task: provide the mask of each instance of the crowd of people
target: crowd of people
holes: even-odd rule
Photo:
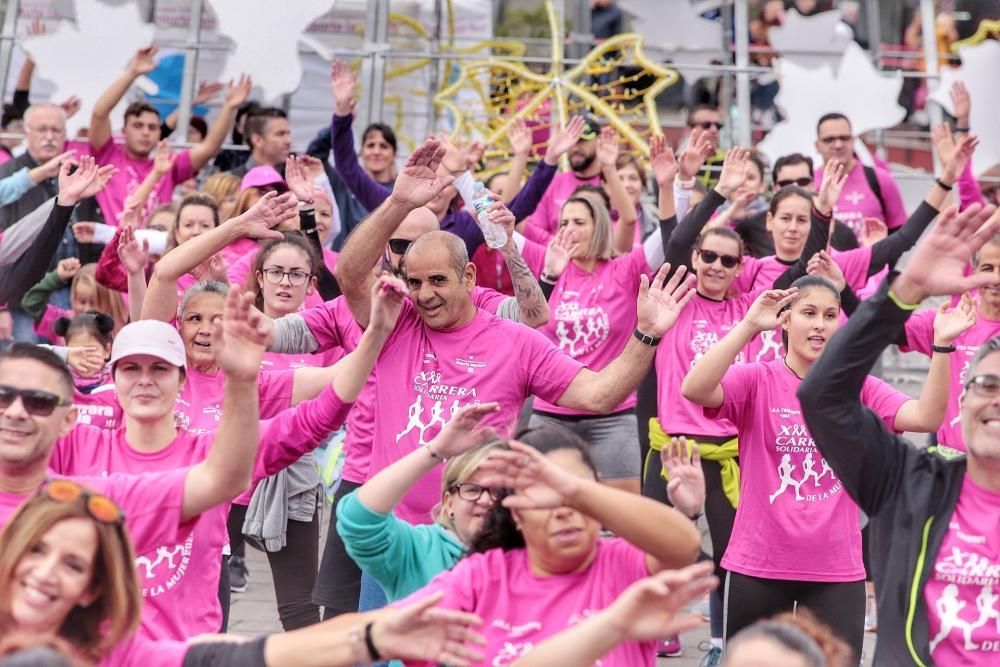
[[[654,134],[645,160],[611,126],[588,114],[550,128],[540,146],[524,122],[511,126],[508,170],[483,157],[483,146],[430,136],[400,162],[392,127],[375,122],[355,135],[356,78],[344,62],[331,68],[333,118],[302,154],[294,153],[286,113],[251,101],[251,77],[201,91],[224,96],[217,116],[194,125],[191,149],[175,151],[163,137],[174,127],[144,102],[129,103],[121,119],[109,116],[139,77],[156,67],[156,47],[140,50],[96,103],[86,135],[68,141],[64,107],[38,101],[23,111],[25,150],[0,165],[0,583],[0,664],[189,666],[406,664],[635,667],[680,654],[683,634],[709,620],[703,666],[855,667],[863,657],[865,631],[878,631],[874,665],[988,665],[1000,655],[1000,213],[983,196],[969,163],[979,141],[967,129],[972,99],[961,84],[952,89],[957,121],[932,128],[938,168],[922,202],[909,211],[886,165],[861,161],[849,117],[831,108],[797,152],[768,161],[752,148],[719,146],[725,115],[712,106],[692,107],[680,146]],[[248,589],[247,544],[268,556],[282,632],[251,639],[227,634],[232,596]],[[930,356],[929,370],[916,398],[871,374],[890,344]],[[904,440],[906,433],[928,433],[930,445]],[[221,150],[228,136],[248,150]]]

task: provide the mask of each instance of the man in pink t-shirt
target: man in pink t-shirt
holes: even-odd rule
[[[848,177],[835,206],[835,219],[851,228],[860,239],[864,228],[864,219],[870,217],[879,219],[892,230],[901,227],[907,219],[906,211],[898,186],[887,171],[879,166],[871,167],[858,162],[854,149],[855,138],[849,119],[841,113],[828,113],[821,117],[817,125],[816,149],[822,156],[822,165],[833,159],[845,163]],[[824,168],[820,167],[814,174],[814,180],[817,190],[822,181]]]
[[[117,226],[120,222],[126,200],[152,172],[154,163],[151,154],[159,141],[161,121],[158,111],[148,104],[139,102],[130,104],[124,114],[123,145],[113,141],[110,114],[138,77],[148,74],[156,67],[155,56],[158,47],[152,46],[138,50],[125,71],[102,95],[94,105],[89,130],[89,144],[99,165],[112,164],[119,170],[97,199],[107,224]],[[249,77],[245,77],[227,87],[221,111],[203,141],[189,150],[176,154],[173,165],[156,186],[147,201],[142,217],[161,205],[170,203],[175,186],[195,175],[220,149],[227,135],[238,108],[249,94],[252,85]]]

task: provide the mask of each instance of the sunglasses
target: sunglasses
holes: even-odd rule
[[[813,182],[813,177],[801,177],[794,179],[784,179],[776,181],[776,185],[780,188],[784,188],[792,185],[796,185],[800,187],[810,187]]]
[[[391,252],[397,255],[404,255],[414,240],[397,238],[393,238],[388,241],[388,245]]]
[[[845,143],[853,142],[853,136],[849,135],[830,135],[832,136],[822,137],[818,140],[824,144],[831,144],[838,141]]]
[[[71,405],[71,401],[55,394],[38,390],[19,389],[5,385],[0,385],[0,409],[5,409],[11,406],[18,397],[20,397],[24,408],[29,414],[36,416],[50,416],[55,408]]]
[[[108,497],[94,492],[73,481],[65,479],[47,481],[40,492],[53,501],[68,504],[84,498],[86,510],[92,518],[101,523],[120,526],[124,520],[124,514],[118,505]]]
[[[985,398],[993,398],[1000,395],[1000,376],[989,374],[976,376],[967,381],[965,386],[967,390],[971,387],[976,394]]]
[[[457,491],[460,498],[469,502],[477,502],[485,492],[488,494],[491,500],[497,501],[499,497],[499,489],[487,488],[477,484],[471,483],[464,483],[462,484],[454,485],[448,490],[453,493]]]
[[[722,254],[712,251],[699,249],[697,252],[704,262],[708,264],[712,264],[719,260],[724,268],[730,269],[735,267],[740,263],[740,258],[734,255]]]
[[[713,121],[705,121],[701,122],[697,122],[689,123],[689,127],[693,128],[696,127],[707,130],[713,128],[721,130],[724,126],[723,122]]]

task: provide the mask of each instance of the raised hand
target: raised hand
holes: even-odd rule
[[[71,163],[65,160],[60,168],[58,182],[58,195],[57,204],[65,206],[72,206],[79,202],[84,197],[87,190],[98,174],[98,169],[93,157],[85,155],[81,157],[78,168],[70,175]]]
[[[438,176],[437,170],[447,151],[439,140],[433,138],[427,140],[413,151],[395,180],[390,199],[411,209],[425,205],[453,182],[455,177],[449,174]]]
[[[701,128],[694,128],[690,134],[686,148],[681,154],[678,161],[679,175],[682,181],[689,181],[695,177],[701,169],[708,157],[712,154],[713,150],[707,131]]]
[[[96,176],[84,190],[80,198],[84,199],[95,196],[98,193],[103,190],[112,177],[117,173],[118,169],[112,165],[106,165],[98,167]]]
[[[132,58],[128,66],[129,71],[135,76],[147,74],[157,67],[155,57],[158,51],[158,46],[151,45],[138,50]]]
[[[825,278],[835,285],[838,291],[843,291],[846,286],[846,281],[842,270],[827,251],[821,250],[812,256],[807,263],[807,273],[810,275]]]
[[[731,200],[730,215],[730,220],[734,220],[743,217],[747,206],[758,196],[756,191],[739,188],[735,193]]]
[[[371,308],[368,328],[381,332],[386,335],[390,334],[394,329],[405,298],[408,293],[404,281],[384,272],[372,286]]]
[[[605,168],[615,168],[619,152],[619,138],[615,129],[610,124],[602,128],[597,140],[596,155],[599,164]]]
[[[486,146],[482,141],[474,140],[466,143],[462,143],[459,148],[464,159],[465,168],[471,171],[475,170],[486,150]]]
[[[79,375],[86,378],[92,377],[101,371],[105,364],[104,352],[95,346],[73,346],[68,348],[67,357],[67,364]]]
[[[686,267],[680,266],[664,286],[664,281],[670,270],[670,265],[666,263],[662,265],[651,283],[645,274],[641,276],[637,308],[638,327],[641,333],[655,337],[661,337],[672,328],[682,310],[695,293],[694,286],[696,279],[695,274],[687,274]]]
[[[960,335],[974,326],[977,320],[976,303],[969,293],[965,293],[954,308],[950,308],[947,302],[941,305],[936,312],[933,323],[934,339],[934,345],[943,346],[948,346]]]
[[[325,170],[323,166],[323,162],[319,159],[313,156],[306,154],[300,154],[298,157],[302,166],[304,175],[311,180],[321,176],[325,175]]]
[[[124,226],[119,240],[118,255],[127,273],[133,275],[141,273],[147,265],[149,256],[149,244],[147,238],[140,244],[135,236],[135,232],[132,226]]]
[[[978,137],[964,135],[956,141],[948,124],[938,123],[931,128],[931,137],[934,148],[941,162],[941,169],[940,180],[947,185],[952,185],[958,180],[979,143]]]
[[[262,196],[251,208],[241,215],[234,219],[234,223],[240,228],[242,236],[257,239],[283,238],[282,232],[273,229],[297,216],[297,202],[295,197],[291,192],[278,195],[272,191]]]
[[[73,117],[77,113],[78,113],[82,105],[82,100],[77,96],[73,95],[60,103],[59,106],[63,109],[66,119]]]
[[[451,420],[441,430],[438,435],[429,442],[427,446],[438,458],[447,459],[463,454],[473,449],[483,441],[485,435],[491,432],[490,429],[479,429],[480,422],[489,415],[500,411],[500,405],[494,402],[467,405],[460,409]]]
[[[480,464],[479,469],[487,473],[482,482],[483,486],[491,488],[512,488],[515,493],[505,498],[502,502],[509,509],[551,509],[570,505],[584,479],[564,470],[532,447],[512,439],[509,443],[510,450],[497,450],[490,453],[489,457]]]
[[[236,109],[246,101],[249,96],[253,86],[252,77],[248,74],[241,74],[239,78],[228,83],[225,90],[224,105],[231,109]]]
[[[869,247],[888,237],[888,228],[885,222],[878,218],[872,217],[866,217],[863,221],[863,228],[859,240],[863,246]]]
[[[630,641],[650,641],[667,636],[679,634],[699,626],[703,621],[700,616],[682,613],[684,608],[718,586],[719,582],[712,574],[713,567],[711,562],[702,562],[677,570],[665,570],[633,583],[603,613],[618,635]]]
[[[667,494],[672,506],[690,518],[700,511],[705,501],[706,491],[704,474],[700,464],[700,453],[697,443],[682,437],[680,438],[671,438],[669,443],[661,450],[661,461],[668,477]]]
[[[340,116],[353,115],[356,103],[355,97],[356,85],[356,78],[345,61],[337,60],[331,66],[331,87],[334,97],[336,114]]]
[[[728,199],[734,191],[743,185],[746,180],[748,173],[749,158],[750,150],[738,146],[731,149],[724,160],[720,177],[715,189],[720,194]]]
[[[677,160],[673,151],[669,146],[664,135],[658,134],[652,136],[649,143],[650,155],[650,162],[656,182],[661,189],[672,185],[678,173],[679,167]]]
[[[286,158],[285,169],[285,180],[290,190],[297,198],[300,202],[313,203],[314,199],[314,186],[311,178],[307,177],[305,164],[301,157],[290,155]]]
[[[93,243],[96,223],[84,221],[84,222],[73,223],[72,228],[72,232],[77,243]]]
[[[544,161],[551,166],[556,166],[560,157],[564,154],[579,141],[585,125],[585,119],[581,116],[573,116],[565,127],[557,131],[553,132],[549,138]]]
[[[564,271],[566,267],[579,248],[579,244],[576,241],[574,235],[569,232],[567,227],[562,227],[549,242],[544,256],[543,273],[557,279]]]
[[[219,367],[225,373],[227,380],[235,380],[256,383],[266,346],[267,330],[263,323],[265,317],[253,307],[254,295],[250,293],[243,293],[237,288],[232,288],[227,295],[222,320],[214,322],[212,345],[217,352],[216,359]]]
[[[189,272],[198,280],[209,280],[224,283],[229,283],[227,263],[220,253],[216,253],[207,258],[193,269]]]
[[[974,254],[1000,230],[1000,215],[994,207],[974,204],[959,212],[953,205],[942,212],[937,221],[919,242],[905,268],[893,283],[892,290],[899,300],[907,304],[917,304],[929,296],[942,296],[967,292],[997,283],[993,274],[977,273],[965,276],[965,271]]]
[[[59,278],[65,282],[69,282],[75,275],[81,266],[79,259],[74,257],[71,257],[60,260],[57,264],[56,271]]]
[[[176,157],[173,152],[168,140],[161,140],[157,145],[154,160],[153,170],[161,177],[167,174],[172,170]]]
[[[528,156],[531,152],[533,144],[532,134],[523,120],[517,119],[511,125],[508,130],[508,139],[510,143],[512,151],[515,156]]]
[[[843,187],[849,175],[844,164],[835,160],[831,160],[826,163],[818,196],[816,200],[816,207],[822,214],[829,214],[832,210],[839,198]]]
[[[784,310],[795,298],[798,292],[798,288],[792,288],[785,290],[767,290],[758,296],[742,320],[754,327],[758,332],[776,329],[788,316]]]
[[[192,106],[202,105],[208,102],[218,95],[222,91],[224,87],[221,82],[217,82],[201,81],[192,99]]]
[[[466,644],[485,646],[485,639],[471,628],[482,625],[482,620],[474,614],[433,607],[443,599],[443,593],[438,592],[406,607],[395,609],[376,620],[372,626],[372,642],[383,657],[411,661],[426,661],[436,664],[447,664],[456,667],[466,667],[483,659],[483,654]]]
[[[38,183],[58,176],[63,163],[67,163],[75,164],[74,158],[76,151],[72,149],[56,156],[29,171],[29,176],[34,183]]]
[[[953,106],[953,112],[960,126],[968,127],[969,120],[971,112],[971,97],[964,83],[960,81],[955,81],[949,91]]]

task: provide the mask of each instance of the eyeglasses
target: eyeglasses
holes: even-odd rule
[[[388,245],[391,252],[397,255],[404,255],[409,247],[414,241],[410,239],[393,238],[388,241]]]
[[[25,409],[29,414],[36,416],[50,416],[55,408],[70,405],[71,401],[55,394],[39,390],[19,389],[5,385],[0,385],[0,409],[5,409],[11,406],[19,396]]]
[[[820,137],[819,140],[821,143],[829,145],[835,142],[849,143],[853,141],[853,135],[832,135],[825,137]]]
[[[267,282],[273,285],[277,285],[281,283],[284,277],[287,276],[292,286],[300,286],[305,284],[312,275],[307,272],[299,270],[286,271],[273,267],[263,269],[263,274]]]
[[[693,128],[698,127],[706,130],[714,128],[720,130],[724,127],[724,123],[717,121],[704,121],[700,122],[693,122],[689,123],[689,127]]]
[[[734,255],[722,254],[709,250],[699,249],[697,252],[704,262],[708,264],[712,264],[719,260],[724,268],[730,269],[735,267],[740,263],[740,258]]]
[[[448,489],[452,493],[457,492],[460,498],[470,502],[476,502],[482,497],[483,493],[487,493],[492,501],[496,502],[499,498],[499,490],[491,488],[487,488],[477,484],[471,483],[465,483],[454,485]]]
[[[780,188],[784,188],[792,185],[796,185],[800,187],[810,187],[813,183],[813,177],[801,177],[794,179],[784,179],[776,181],[776,185]]]
[[[29,125],[25,129],[29,132],[41,135],[46,135],[48,134],[60,136],[65,134],[65,128],[61,127],[47,126],[42,126],[38,127]]]
[[[124,520],[124,514],[118,505],[108,497],[94,492],[71,480],[61,479],[48,481],[40,492],[53,501],[69,504],[83,498],[89,515],[98,522],[120,526]]]
[[[989,374],[975,376],[968,380],[965,386],[967,390],[970,386],[976,394],[985,398],[993,398],[1000,395],[1000,376]]]

